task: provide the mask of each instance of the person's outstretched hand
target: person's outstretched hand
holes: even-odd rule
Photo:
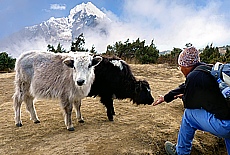
[[[160,95],[159,94],[159,98],[153,103],[153,106],[155,106],[163,102],[164,102],[164,96]]]

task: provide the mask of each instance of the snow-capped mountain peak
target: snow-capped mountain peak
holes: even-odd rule
[[[52,17],[47,20],[42,22],[39,24],[23,28],[23,29],[11,35],[3,40],[0,40],[0,49],[9,53],[13,56],[17,57],[21,52],[34,49],[41,50],[46,50],[49,43],[55,46],[59,43],[61,43],[67,51],[72,42],[76,37],[82,33],[84,33],[85,39],[87,40],[86,36],[92,37],[99,36],[106,37],[109,33],[107,29],[111,21],[103,12],[90,2],[87,3],[83,3],[76,6],[70,10],[70,14],[65,17],[56,18]],[[95,43],[92,44],[96,45]]]
[[[78,5],[70,10],[70,13],[68,17],[71,22],[73,20],[74,21],[76,17],[77,14],[79,18],[84,18],[86,16],[95,16],[95,17],[103,19],[106,15],[101,11],[94,5],[90,2],[85,3],[87,4],[83,3],[79,5]]]

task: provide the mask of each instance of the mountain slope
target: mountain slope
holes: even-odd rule
[[[0,41],[0,51],[6,51],[14,57],[18,57],[23,51],[34,50],[40,50],[47,51],[47,44],[51,44],[55,46],[60,42],[65,49],[69,50],[71,43],[79,34],[84,33],[84,36],[95,36],[107,37],[108,33],[107,28],[112,21],[101,11],[94,5],[90,2],[84,3],[78,5],[71,9],[69,14],[67,17],[57,18],[52,17],[48,20],[41,23],[37,25],[26,27],[19,31]],[[86,41],[88,39],[85,37]]]

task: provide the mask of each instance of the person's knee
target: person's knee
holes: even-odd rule
[[[195,128],[196,125],[195,125],[198,120],[196,118],[196,110],[198,109],[185,109],[184,114],[182,119],[182,123],[183,122],[190,126],[191,127]]]
[[[190,109],[185,109],[183,117],[186,121],[187,122],[190,118],[192,115],[192,110]]]

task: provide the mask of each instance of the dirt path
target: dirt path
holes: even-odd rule
[[[0,74],[0,154],[21,154],[25,155],[30,154],[37,155],[66,154],[70,155],[74,154],[95,155],[143,155],[148,154],[165,155],[164,142],[168,140],[176,142],[178,132],[183,111],[182,101],[178,99],[169,104],[165,103],[155,107],[147,105],[136,106],[128,100],[114,100],[114,105],[116,114],[114,122],[109,122],[106,116],[105,109],[99,101],[99,98],[87,98],[83,100],[81,108],[85,123],[81,124],[76,121],[74,112],[73,116],[75,131],[71,132],[67,131],[65,127],[61,110],[58,101],[46,100],[41,100],[36,103],[36,108],[41,124],[35,124],[30,120],[28,111],[26,112],[24,103],[22,107],[22,115],[23,127],[19,128],[15,127],[14,120],[14,115],[12,101],[12,96],[14,92],[13,80],[15,73]],[[152,89],[152,93],[155,98],[160,94],[164,94],[169,90],[179,85],[184,79],[179,71],[166,65],[131,65],[134,75],[139,79],[145,79],[149,82]],[[197,131],[194,140],[192,154],[212,154],[221,155],[226,154],[225,146],[223,140],[204,132]]]

